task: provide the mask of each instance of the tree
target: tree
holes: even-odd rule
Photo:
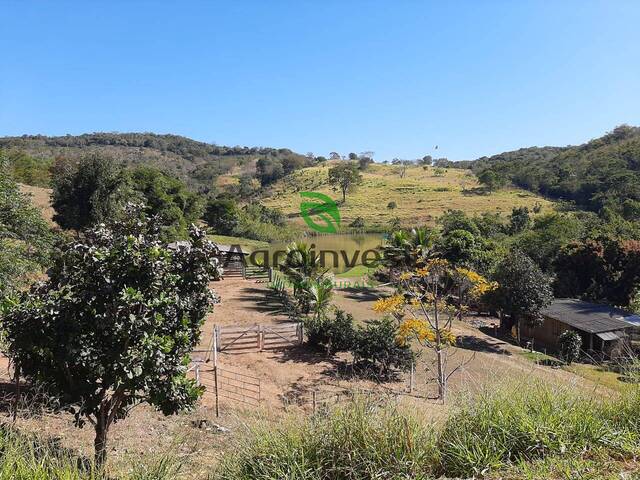
[[[339,189],[342,193],[342,202],[346,202],[346,192],[354,189],[356,185],[362,181],[362,177],[358,170],[356,163],[346,162],[337,165],[329,169],[329,183],[333,185],[335,189]]]
[[[367,169],[370,165],[374,163],[373,159],[371,157],[362,155],[358,157],[358,163],[359,169],[363,171]]]
[[[258,160],[256,164],[256,174],[262,186],[264,186],[274,182],[284,176],[284,169],[281,161],[278,159],[263,157]]]
[[[509,229],[512,234],[516,234],[521,232],[525,230],[530,226],[531,220],[528,207],[524,206],[522,207],[513,207],[512,212],[510,216],[510,222]]]
[[[434,351],[436,368],[435,374],[438,387],[438,397],[443,403],[446,398],[448,379],[459,369],[461,365],[449,370],[447,366],[447,348],[455,344],[456,339],[451,327],[455,316],[461,316],[463,307],[462,300],[467,292],[471,291],[470,296],[479,297],[495,287],[483,277],[469,270],[452,267],[448,261],[440,258],[433,258],[414,270],[406,270],[400,275],[396,284],[397,293],[393,296],[377,301],[374,307],[375,311],[392,314],[400,323],[397,337],[404,345],[415,339],[423,347]]]
[[[155,218],[161,232],[161,238],[166,241],[170,241],[187,236],[188,225],[195,222],[202,216],[203,208],[200,198],[195,194],[188,190],[183,181],[170,176],[155,168],[144,166],[126,172],[130,189],[134,192],[134,196],[140,202],[144,203],[147,216]]]
[[[213,230],[216,234],[223,235],[232,235],[237,227],[239,222],[239,210],[234,200],[228,199],[218,199],[210,198],[207,202],[203,219]]]
[[[478,179],[481,184],[485,186],[488,191],[494,191],[506,186],[507,180],[505,176],[490,169],[486,169],[478,174]]]
[[[17,184],[9,174],[8,163],[6,158],[0,154],[0,300],[4,297],[15,293],[24,286],[30,274],[39,270],[48,264],[53,248],[54,236],[42,216],[39,210],[32,205],[27,195],[21,194]]]
[[[541,323],[541,310],[548,306],[553,299],[551,281],[529,257],[516,249],[498,264],[493,279],[500,285],[492,296],[492,302],[497,309],[509,315],[512,323],[516,323],[518,332],[518,340],[520,340],[520,321],[524,319],[533,328]]]
[[[369,320],[357,328],[351,350],[356,364],[371,366],[378,378],[384,378],[389,376],[394,368],[405,371],[409,369],[414,358],[413,353],[409,345],[398,339],[398,327],[394,321],[388,318]]]
[[[95,155],[90,155],[77,161],[63,160],[57,160],[52,169],[52,205],[56,212],[53,218],[62,228],[80,230],[92,225],[112,219],[120,211],[124,200],[127,196],[126,181],[122,167],[111,158]]]
[[[81,427],[88,421],[95,429],[95,461],[100,468],[106,462],[108,434],[112,424],[125,418],[134,405],[144,402],[154,405],[167,415],[192,406],[203,390],[186,377],[189,355],[199,339],[202,321],[216,299],[208,284],[217,269],[215,245],[206,240],[204,232],[193,226],[190,231],[191,246],[180,246],[173,250],[164,248],[154,224],[141,217],[140,207],[128,206],[125,219],[108,226],[101,225],[86,232],[82,240],[69,244],[51,269],[47,281],[34,287],[8,312],[3,321],[8,355],[28,380],[42,384],[74,414],[76,426]]]
[[[559,337],[558,341],[560,349],[561,358],[569,365],[579,358],[582,344],[582,339],[578,333],[572,330],[565,330]]]

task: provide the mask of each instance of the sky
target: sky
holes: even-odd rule
[[[58,1],[0,0],[0,136],[30,134],[61,135],[103,131],[173,133],[221,145],[287,147],[301,153],[357,152],[374,151],[376,160],[419,158],[427,154],[457,160],[470,159],[527,146],[578,144],[601,135],[622,123],[640,126],[640,0],[450,1],[265,0],[257,1]]]

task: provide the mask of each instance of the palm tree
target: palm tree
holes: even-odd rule
[[[389,268],[392,274],[401,270],[413,270],[416,266],[425,262],[434,256],[435,252],[435,245],[437,238],[437,232],[431,228],[425,227],[421,227],[408,231],[402,230],[393,232],[389,238],[388,244],[383,247],[383,264]]]
[[[321,267],[320,258],[315,253],[309,245],[303,242],[294,242],[286,248],[286,256],[283,262],[280,266],[280,270],[287,276],[293,285],[294,295],[298,303],[298,307],[302,313],[308,313],[310,307],[309,302],[308,293],[304,287],[308,281],[317,277]]]

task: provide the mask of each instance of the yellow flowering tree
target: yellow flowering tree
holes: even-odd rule
[[[380,300],[374,306],[375,311],[393,315],[399,321],[398,340],[405,343],[415,342],[434,351],[436,360],[435,365],[439,399],[444,402],[446,397],[447,381],[462,365],[447,371],[447,348],[455,344],[456,338],[452,331],[452,323],[456,316],[461,317],[469,300],[478,298],[497,286],[477,273],[467,269],[453,266],[445,259],[435,258],[423,263],[419,268],[401,273],[396,284],[397,294]]]

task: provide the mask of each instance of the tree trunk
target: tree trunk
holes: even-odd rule
[[[346,188],[343,188],[342,191],[342,203],[344,204],[346,201]]]
[[[102,470],[106,464],[107,456],[107,440],[108,428],[102,418],[98,418],[95,427],[95,435],[94,444],[95,454],[94,461],[95,459],[95,464],[98,470]]]
[[[440,401],[444,404],[446,399],[446,375],[444,369],[444,353],[439,347],[436,351],[437,364],[438,386],[438,397]]]

